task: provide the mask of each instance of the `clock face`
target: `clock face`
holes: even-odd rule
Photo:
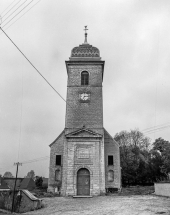
[[[90,95],[86,93],[84,93],[80,94],[80,96],[81,100],[85,101],[89,99]]]

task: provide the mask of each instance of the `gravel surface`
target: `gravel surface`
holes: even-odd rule
[[[42,209],[35,211],[25,213],[23,214],[38,215],[79,215],[77,214],[86,215],[146,215],[159,214],[170,215],[170,199],[165,197],[160,197],[152,195],[118,196],[110,195],[112,196],[102,196],[90,198],[81,198],[63,197],[45,198],[43,199],[44,207]]]

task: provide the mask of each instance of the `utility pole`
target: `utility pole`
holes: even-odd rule
[[[16,173],[15,184],[14,185],[13,194],[12,207],[11,212],[13,213],[14,208],[14,204],[15,192],[17,179],[18,171],[18,166],[23,164],[18,162],[13,164],[17,166]]]

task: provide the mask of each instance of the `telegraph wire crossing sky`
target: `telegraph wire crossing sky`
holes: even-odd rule
[[[83,25],[88,27],[88,43],[99,48],[101,57],[105,62],[105,68],[103,86],[104,125],[112,136],[118,132],[137,128],[153,140],[160,137],[170,141],[169,131],[170,123],[169,111],[170,107],[169,63],[170,47],[170,29],[169,18],[170,2],[166,0],[162,2],[155,0],[140,1],[132,0],[128,1],[122,0],[106,1],[92,1],[88,0],[84,2],[70,1],[43,0],[39,1],[22,1],[0,0],[0,9],[2,20],[1,27],[17,45],[32,63],[61,95],[65,98],[67,86],[67,75],[64,61],[69,59],[72,48],[84,42]],[[1,61],[0,66],[1,75],[0,86],[0,98],[2,102],[0,106],[0,134],[1,140],[0,165],[3,169],[2,175],[14,162],[40,160],[34,163],[28,163],[19,168],[19,176],[24,176],[32,169],[39,175],[48,177],[49,160],[44,158],[49,156],[49,144],[60,134],[65,122],[65,104],[51,89],[27,62],[4,34],[0,33],[0,44],[1,48],[0,57]],[[10,171],[15,172],[15,167]]]

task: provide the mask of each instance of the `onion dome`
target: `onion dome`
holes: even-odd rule
[[[88,45],[87,38],[87,34],[86,30],[88,30],[86,25],[85,27],[85,40],[83,44],[78,46],[79,47],[74,47],[71,52],[71,55],[70,60],[98,60],[102,59],[100,57],[100,53],[99,49],[89,44]]]
[[[81,44],[83,45],[79,45],[79,46],[72,49],[71,53],[71,57],[100,57],[99,49],[88,44]]]

